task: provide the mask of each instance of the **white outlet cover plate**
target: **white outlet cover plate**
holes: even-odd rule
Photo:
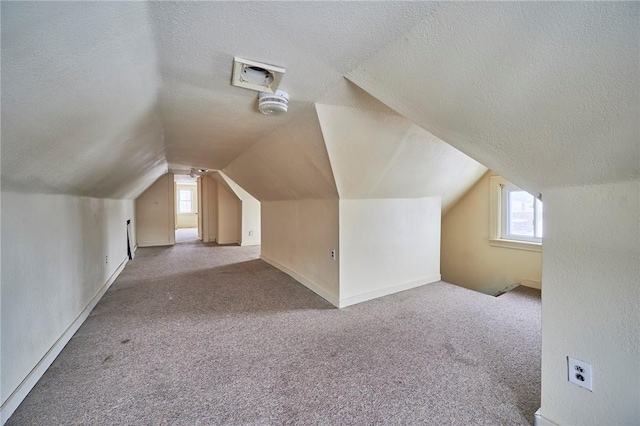
[[[590,391],[592,391],[592,365],[585,362],[568,356],[568,380],[573,383]]]

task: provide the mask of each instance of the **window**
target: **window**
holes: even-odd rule
[[[179,213],[194,213],[192,195],[193,190],[179,190],[178,199],[179,197]]]
[[[490,215],[491,219],[490,228],[490,245],[536,251],[540,251],[542,241],[543,225],[542,217],[543,203],[531,194],[517,187],[499,176],[492,176],[491,181],[490,200],[491,210]]]

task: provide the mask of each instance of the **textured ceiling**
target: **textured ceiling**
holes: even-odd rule
[[[146,5],[139,3],[22,3],[2,2],[2,189],[76,194],[100,197],[134,197],[142,186],[150,184],[167,169],[160,119],[156,106],[159,84],[153,35],[149,23]]]
[[[399,115],[346,107],[317,104],[317,109],[340,199],[417,198],[435,196],[441,196],[443,214],[483,176],[487,168]]]
[[[639,3],[470,3],[386,2],[2,2],[2,189],[64,193],[102,197],[134,197],[166,169],[179,170],[200,167],[222,170],[258,199],[339,197],[348,163],[328,155],[327,149],[367,149],[366,139],[345,140],[335,129],[348,133],[371,121],[376,149],[387,148],[378,136],[388,134],[391,151],[409,160],[369,166],[355,163],[353,177],[384,173],[365,185],[350,183],[351,193],[391,196],[413,193],[419,158],[436,164],[444,151],[431,149],[443,140],[528,189],[537,190],[556,185],[585,184],[640,177],[639,82]],[[256,92],[230,86],[233,55],[286,67],[281,88],[291,93],[290,113],[282,117],[264,117],[256,111]],[[374,97],[364,96],[343,75]],[[345,116],[357,121],[351,130]],[[397,113],[431,133],[415,127]],[[341,179],[334,178],[333,162]]]
[[[480,3],[440,3],[437,12],[348,74],[349,79],[398,112],[515,183],[533,192],[556,186],[582,185],[640,178],[640,3],[578,2],[530,2]]]

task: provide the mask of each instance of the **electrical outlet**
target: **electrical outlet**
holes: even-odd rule
[[[253,232],[251,229],[248,234],[249,236],[253,236]]]
[[[569,357],[567,357],[568,361],[568,380],[573,383],[590,391],[592,391],[592,366],[585,362]]]
[[[330,255],[330,256],[332,260],[336,260],[336,252],[335,250],[331,250]]]
[[[108,264],[108,256],[105,256],[105,263]]]

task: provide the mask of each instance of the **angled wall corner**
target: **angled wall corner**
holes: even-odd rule
[[[441,209],[439,197],[407,199],[372,199],[340,200],[340,235],[340,295],[339,306],[344,307],[440,280],[440,225]]]
[[[138,246],[142,247],[171,245],[175,245],[175,199],[174,176],[172,173],[167,173],[160,178],[135,200],[136,220],[136,231]]]
[[[238,242],[241,246],[254,245],[261,245],[261,209],[260,202],[243,188],[222,172],[218,172],[214,175],[220,184],[223,185],[236,196],[240,203],[240,207],[237,231],[238,233]]]
[[[305,199],[301,200],[262,201],[262,247],[261,259],[285,272],[335,306],[339,306],[339,258],[331,259],[331,250],[338,251],[339,245],[339,207],[337,199]]]
[[[481,178],[487,168],[403,117],[392,112],[382,112],[342,106],[315,104],[339,194],[341,199],[366,199],[438,197],[442,198],[442,209],[444,213]]]
[[[307,199],[323,199],[338,198],[331,166],[315,109],[312,104],[301,107],[294,119],[258,141],[221,171],[243,188],[260,202],[282,200]]]

